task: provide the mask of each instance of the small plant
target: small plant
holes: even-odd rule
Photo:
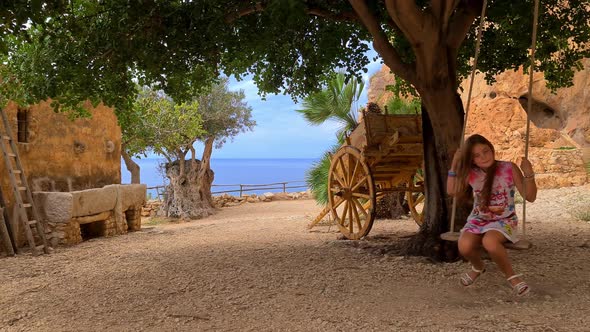
[[[586,207],[587,208],[583,208],[575,212],[574,216],[578,219],[582,221],[590,222],[590,208]]]
[[[517,204],[523,204],[523,198],[519,192],[516,192],[514,199],[514,203]]]
[[[151,192],[147,192],[146,196],[146,200],[149,201],[154,199],[152,194]]]
[[[398,97],[392,97],[387,103],[386,108],[388,114],[400,114],[398,115],[407,114],[421,114],[421,103],[420,99],[416,98],[409,101]]]
[[[154,226],[169,223],[176,221],[178,221],[178,219],[162,217],[150,217],[152,218],[148,218],[146,221],[142,222],[142,226]]]

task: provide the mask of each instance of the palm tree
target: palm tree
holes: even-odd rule
[[[352,78],[347,83],[345,73],[339,72],[334,75],[328,82],[326,87],[322,90],[306,97],[302,103],[303,109],[296,110],[303,114],[306,120],[313,125],[320,125],[329,120],[333,120],[338,122],[342,125],[336,134],[340,144],[344,141],[345,134],[353,130],[358,124],[358,108],[357,104],[364,89],[364,83],[361,79]]]
[[[306,181],[317,202],[322,205],[326,205],[328,202],[327,182],[330,165],[330,153],[334,153],[344,141],[347,133],[352,132],[358,124],[358,108],[357,103],[364,89],[364,83],[361,79],[352,78],[347,83],[345,73],[338,72],[328,82],[326,87],[322,90],[306,97],[302,103],[303,109],[298,110],[311,125],[319,125],[329,120],[338,121],[341,125],[336,134],[339,144],[326,152],[318,162],[313,164],[306,174]]]

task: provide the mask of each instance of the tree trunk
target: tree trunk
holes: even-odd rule
[[[400,217],[408,214],[410,210],[407,204],[405,204],[405,192],[392,192],[384,195],[382,199],[377,202],[376,208],[376,212],[375,219],[399,219]]]
[[[452,260],[458,257],[455,243],[449,243],[440,239],[440,234],[449,230],[452,205],[452,198],[447,195],[446,190],[447,171],[453,158],[450,153],[458,148],[461,138],[464,111],[461,100],[457,93],[449,89],[448,91],[425,91],[421,94],[423,105],[422,113],[424,145],[425,171],[425,188],[426,200],[424,221],[419,233],[408,242],[406,248],[406,254],[428,256],[438,260]],[[455,225],[456,231],[464,224],[470,209],[466,204],[458,204]]]
[[[204,143],[204,149],[201,161],[201,165],[200,169],[198,173],[198,190],[202,198],[206,200],[210,206],[213,206],[213,201],[211,191],[211,186],[214,179],[214,174],[210,168],[210,162],[213,149],[214,137],[208,137]]]
[[[121,155],[125,163],[127,169],[131,174],[131,183],[134,184],[139,184],[140,182],[140,166],[132,160],[132,159],[127,152],[124,144],[122,144],[121,149]]]
[[[209,193],[209,197],[203,196],[200,190],[201,186],[211,186],[213,178],[213,173],[210,169],[205,172],[206,176],[198,177],[202,167],[202,162],[196,160],[192,162],[188,160],[183,162],[175,161],[171,164],[166,164],[166,174],[169,180],[169,184],[166,188],[167,196],[164,209],[166,210],[169,217],[180,218],[186,220],[204,218],[214,213],[215,209],[212,204],[212,200]],[[180,166],[184,165],[184,171],[181,172]],[[204,181],[208,183],[200,183]]]

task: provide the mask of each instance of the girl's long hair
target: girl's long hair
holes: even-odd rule
[[[457,188],[458,198],[465,200],[468,198],[470,184],[467,183],[467,179],[472,169],[477,167],[473,161],[473,147],[477,144],[487,145],[495,155],[495,150],[491,142],[484,137],[478,134],[474,134],[467,139],[462,149],[462,153],[457,170]],[[486,171],[486,179],[480,195],[480,205],[485,208],[489,205],[493,183],[497,167],[497,163],[494,159],[494,162],[490,168]]]

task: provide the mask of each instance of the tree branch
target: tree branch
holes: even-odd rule
[[[306,12],[310,15],[326,18],[337,21],[360,22],[360,20],[356,13],[352,12],[342,12],[338,14],[328,11],[316,8],[309,8]]]
[[[327,10],[318,8],[307,8],[306,13],[310,15],[315,16],[326,18],[332,20],[338,21],[359,22],[359,17],[353,12],[345,12],[337,13],[331,12]],[[260,1],[252,5],[243,6],[226,15],[225,20],[228,24],[232,23],[239,18],[245,16],[255,13],[262,12],[266,9],[266,5],[262,4]]]
[[[432,12],[436,19],[441,23],[443,32],[447,31],[449,20],[458,4],[459,4],[460,0],[432,0],[431,3]]]
[[[401,0],[386,0],[385,3],[387,11],[390,16],[396,24],[408,39],[413,46],[422,40],[421,36],[424,31],[423,21],[425,23],[422,11],[416,5],[415,1]]]
[[[483,4],[482,0],[470,0],[462,1],[456,12],[449,23],[447,37],[447,45],[456,52],[458,50],[465,39],[468,32],[476,17],[480,14]]]
[[[395,49],[390,43],[375,16],[370,11],[365,1],[366,0],[349,0],[349,1],[362,22],[374,39],[373,44],[374,48],[381,56],[386,64],[394,73],[412,84],[415,84],[415,76],[416,76],[414,68],[404,63]]]
[[[196,152],[193,146],[191,145],[189,148],[191,152],[191,161],[193,164],[193,166],[196,161]]]
[[[233,13],[228,13],[225,17],[225,19],[226,23],[230,24],[232,23],[239,18],[245,16],[249,15],[253,13],[260,12],[264,11],[267,8],[260,2],[258,2],[253,5],[249,5],[243,6],[239,8],[234,9]]]

